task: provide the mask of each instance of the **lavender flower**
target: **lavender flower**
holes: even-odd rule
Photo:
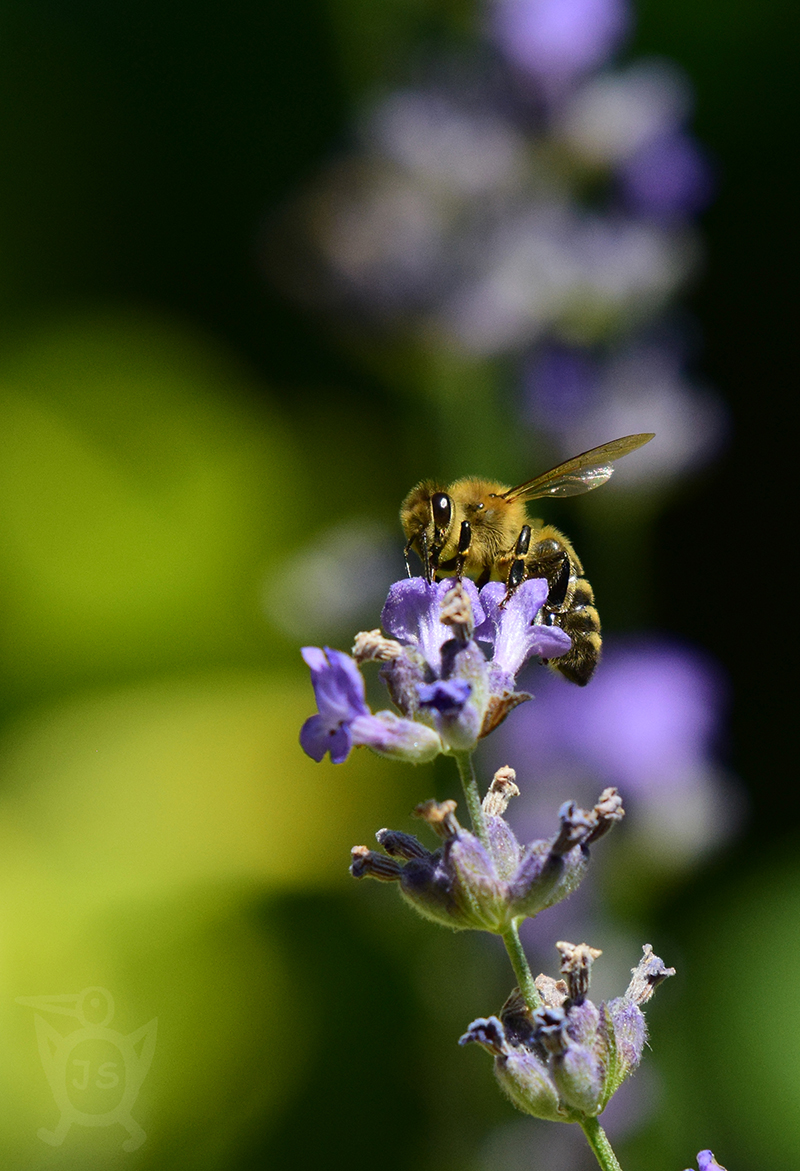
[[[665,160],[660,172],[653,146],[683,131],[685,84],[674,71],[653,65],[563,88],[562,81],[577,77],[603,57],[628,18],[621,0],[493,0],[490,19],[496,41],[528,55],[551,99],[535,119],[524,99],[514,108],[507,85],[471,75],[464,65],[387,95],[363,120],[359,146],[308,193],[302,217],[306,239],[299,248],[316,270],[299,274],[302,293],[346,313],[351,328],[355,318],[415,337],[424,344],[477,356],[506,353],[556,334],[594,339],[658,311],[691,272],[696,256],[683,222],[701,199],[699,169],[689,174],[688,146],[680,174]],[[589,171],[606,182],[606,207],[584,204],[581,178]],[[660,199],[652,189],[660,173],[671,186],[671,196]],[[291,268],[282,261],[279,267],[284,281]]]
[[[585,944],[577,945],[563,942],[556,945],[561,955],[561,981],[540,974],[535,983],[545,1003],[533,1013],[516,988],[497,1017],[478,1018],[460,1039],[460,1044],[478,1042],[494,1056],[494,1075],[514,1105],[527,1114],[554,1121],[579,1122],[598,1115],[622,1083],[638,1066],[646,1040],[646,1025],[641,1009],[661,981],[674,974],[645,944],[643,956],[624,995],[596,1007],[587,996],[590,968],[601,953]],[[701,1171],[715,1164],[701,1164]]]
[[[351,872],[355,878],[371,877],[381,881],[398,882],[402,897],[423,916],[450,928],[483,930],[503,934],[514,921],[532,916],[567,897],[581,882],[588,866],[590,846],[623,817],[622,803],[615,789],[607,789],[591,811],[582,810],[570,801],[559,810],[561,825],[554,837],[521,846],[503,816],[511,796],[518,795],[513,770],[506,768],[497,772],[482,805],[487,844],[459,825],[455,815],[456,802],[427,802],[417,807],[415,815],[426,821],[442,840],[442,846],[432,853],[413,835],[383,829],[376,835],[385,855],[359,845],[352,850]]]
[[[653,143],[681,130],[691,108],[691,89],[684,75],[671,62],[646,60],[637,62],[621,70],[601,73],[589,79],[560,105],[553,121],[553,132],[572,153],[594,169],[613,170]]]
[[[502,583],[490,583],[479,592],[472,581],[428,583],[423,578],[412,578],[392,585],[382,616],[383,626],[404,648],[384,666],[382,673],[393,699],[405,717],[427,720],[453,752],[474,748],[477,740],[499,725],[513,708],[530,696],[514,691],[514,680],[522,665],[533,655],[554,659],[568,651],[572,640],[560,629],[535,623],[547,596],[547,584],[542,578],[525,581],[501,609],[506,590]],[[477,645],[482,641],[492,646],[494,653],[490,662]]]
[[[681,131],[655,139],[624,162],[618,172],[618,182],[624,201],[634,212],[660,220],[670,220],[700,212],[710,202],[713,192],[713,180],[710,164],[693,139]]]
[[[312,680],[319,711],[305,722],[300,732],[300,742],[304,751],[319,763],[328,752],[333,763],[343,763],[354,746],[367,746],[380,755],[416,763],[426,762],[443,750],[437,735],[429,728],[398,717],[389,710],[372,715],[365,701],[364,681],[354,660],[341,652],[327,648],[305,647],[301,654],[311,670]]]

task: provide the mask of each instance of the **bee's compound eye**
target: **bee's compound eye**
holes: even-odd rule
[[[452,515],[452,504],[449,496],[443,493],[434,495],[431,499],[431,505],[434,524],[437,529],[445,529],[449,527]]]

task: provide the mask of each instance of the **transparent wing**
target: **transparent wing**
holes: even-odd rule
[[[510,489],[501,495],[504,500],[530,500],[543,497],[564,497],[586,493],[604,484],[612,475],[614,462],[648,442],[654,437],[654,433],[643,433],[623,437],[589,450],[566,461],[535,478]]]

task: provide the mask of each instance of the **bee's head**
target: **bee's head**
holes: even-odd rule
[[[430,583],[437,569],[442,552],[448,541],[454,523],[454,507],[452,499],[440,486],[431,481],[423,481],[408,493],[401,507],[400,516],[407,542],[404,550],[407,569],[410,575],[408,556],[411,549],[415,549],[421,559],[426,580]]]

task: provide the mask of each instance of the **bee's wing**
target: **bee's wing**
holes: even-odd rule
[[[536,499],[547,496],[565,497],[589,492],[605,483],[613,473],[613,462],[648,442],[654,437],[654,432],[626,436],[592,449],[560,464],[539,476],[510,489],[501,496],[507,501]]]

